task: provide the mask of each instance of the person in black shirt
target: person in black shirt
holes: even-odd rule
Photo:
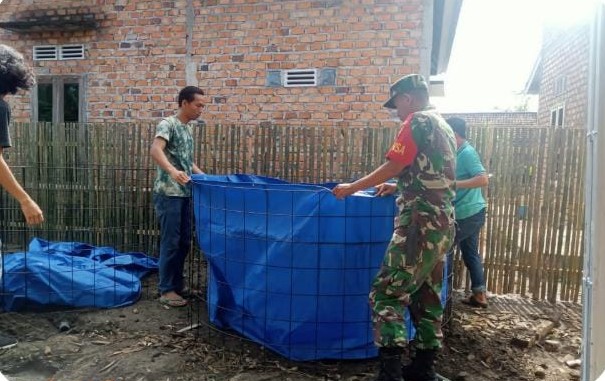
[[[19,202],[22,211],[25,217],[27,224],[32,225],[42,223],[44,220],[43,212],[37,204],[22,187],[14,176],[10,168],[4,159],[3,154],[3,149],[11,147],[11,141],[9,131],[9,126],[11,119],[10,107],[6,101],[6,97],[12,94],[16,94],[18,90],[29,90],[34,83],[34,76],[30,67],[25,63],[22,55],[12,48],[5,45],[0,44],[0,186]],[[12,337],[4,335],[0,333],[0,348],[8,348],[16,344],[16,340]],[[2,275],[1,260],[0,262],[0,280]]]

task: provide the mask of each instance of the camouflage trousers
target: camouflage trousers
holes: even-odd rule
[[[454,226],[445,222],[445,226],[426,222],[422,224],[413,223],[407,226],[400,226],[395,231],[386,253],[380,270],[374,279],[369,297],[371,306],[375,344],[380,347],[407,346],[407,332],[404,323],[404,308],[409,308],[412,320],[416,330],[416,346],[421,349],[440,349],[443,336],[441,330],[443,310],[440,296],[443,280],[443,270],[446,253],[452,245],[455,232]]]

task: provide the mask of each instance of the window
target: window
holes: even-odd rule
[[[32,116],[34,121],[57,123],[75,123],[84,121],[84,113],[82,109],[84,104],[83,90],[84,80],[82,77],[69,76],[40,76],[38,79],[37,90],[33,92],[32,107]]]
[[[38,112],[38,116],[37,121],[48,122],[53,122],[53,87],[52,83],[38,83],[37,93],[38,103],[37,101]]]
[[[65,148],[62,154],[62,161],[59,167],[53,169],[56,176],[60,176],[67,183],[79,183],[87,180],[87,172],[82,170],[87,162],[87,148],[81,143],[83,127],[79,122],[85,122],[84,101],[86,76],[38,76],[36,88],[31,92],[32,108],[32,120],[36,122],[46,122],[51,124],[43,126],[39,126],[38,131],[45,137],[40,141],[47,142],[48,146],[39,146],[37,160],[43,162],[48,159],[49,146],[52,147],[53,141],[58,140],[64,142]],[[40,172],[39,176],[44,176]]]
[[[63,106],[64,110],[63,114],[64,122],[80,122],[79,113],[79,105],[80,101],[79,94],[79,83],[63,83],[63,97],[64,102]]]
[[[560,95],[564,93],[566,89],[566,76],[562,76],[556,79],[554,86],[554,95]]]
[[[551,116],[550,125],[551,127],[555,127],[556,125],[557,114],[556,110],[552,110],[554,111],[551,111]]]
[[[564,125],[564,106],[559,106],[551,111],[551,119],[550,123],[551,127],[563,127]]]

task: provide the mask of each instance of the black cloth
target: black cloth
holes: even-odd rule
[[[9,128],[11,117],[10,107],[6,101],[0,99],[0,147],[6,148],[11,146],[11,141],[10,137]]]

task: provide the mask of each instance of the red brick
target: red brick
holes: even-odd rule
[[[587,23],[565,27],[551,27],[545,31],[541,50],[542,70],[540,85],[538,115],[538,125],[543,126],[551,126],[551,112],[559,107],[564,105],[564,126],[574,128],[586,128],[587,116],[588,74],[590,27]],[[555,83],[565,76],[565,88],[559,92],[555,92]]]
[[[339,2],[335,7],[326,8],[321,1],[274,2],[235,0],[208,0],[203,7],[196,8],[193,40],[192,59],[198,69],[194,76],[211,97],[225,103],[207,105],[205,119],[218,121],[245,119],[247,123],[255,123],[269,119],[332,121],[368,119],[374,121],[389,118],[379,104],[387,97],[390,81],[404,74],[420,71],[420,43],[422,36],[422,0],[355,0]],[[13,45],[31,59],[32,45],[37,44],[51,44],[84,43],[87,48],[87,60],[59,61],[36,62],[35,67],[52,75],[87,73],[87,108],[89,121],[152,121],[175,110],[175,97],[180,87],[186,85],[186,11],[182,1],[150,0],[126,2],[121,9],[112,2],[96,2],[93,8],[90,0],[55,0],[51,11],[57,14],[74,14],[76,7],[89,7],[89,11],[98,13],[101,28],[89,31],[68,32],[46,32],[23,36],[0,29],[0,39]],[[336,86],[300,88],[265,88],[266,71],[311,68],[336,68]],[[4,0],[0,21],[6,21],[16,12],[49,10],[41,0],[28,1]],[[12,97],[15,119],[29,118],[29,96]],[[346,93],[336,94],[335,87],[349,89]],[[266,51],[270,44],[275,46],[274,51]],[[120,43],[130,48],[119,50]],[[198,70],[205,64],[207,71]]]

